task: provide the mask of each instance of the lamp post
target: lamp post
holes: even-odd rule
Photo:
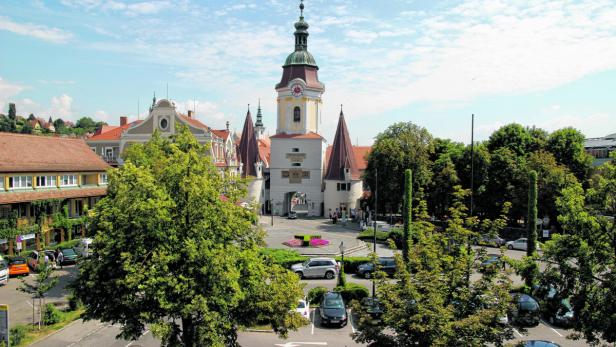
[[[378,215],[377,211],[378,191],[378,170],[379,169],[375,168],[375,196],[374,212],[375,216],[374,220],[373,237],[373,251],[376,256],[376,244],[377,240],[376,235],[377,227]],[[372,297],[374,301],[375,295],[375,283],[374,276],[372,276]],[[376,267],[376,264],[374,264],[374,267]]]
[[[274,212],[273,199],[270,199],[270,208],[271,222],[271,226],[275,225],[274,224]]]

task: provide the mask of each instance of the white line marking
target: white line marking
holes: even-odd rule
[[[143,333],[142,334],[140,337],[140,338],[144,336],[150,332],[150,331],[146,329],[147,330]],[[128,343],[125,347],[129,347],[130,346],[135,342],[137,341],[132,341]]]
[[[563,335],[558,332],[558,331],[553,328],[550,327],[551,330],[561,337],[563,337]]]
[[[32,307],[33,307],[33,305],[30,301],[26,301],[28,304],[29,305]]]
[[[353,333],[357,332],[356,331],[353,325],[352,316],[352,310],[350,310],[349,313],[349,323],[351,327]]]
[[[311,329],[311,335],[314,335],[314,322],[316,314],[316,310],[313,310],[312,312]]]
[[[523,336],[517,329],[513,328],[513,331],[516,333],[522,338]]]

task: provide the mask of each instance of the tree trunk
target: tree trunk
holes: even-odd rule
[[[32,304],[33,311],[32,320],[33,327],[34,327],[36,323],[35,316],[36,318],[35,307],[36,307],[35,300],[37,298],[33,297]]]
[[[404,243],[403,245],[403,257],[405,264],[408,264],[409,256],[409,244],[412,238],[411,233],[412,209],[412,172],[409,168],[405,172],[405,190],[403,210],[404,227],[403,234]]]
[[[191,316],[187,316],[189,317],[183,317],[182,320],[182,339],[184,343],[184,347],[194,347],[194,331],[193,320]]]

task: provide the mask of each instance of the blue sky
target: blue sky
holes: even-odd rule
[[[305,20],[310,24],[309,49],[318,62],[321,81],[326,85],[322,132],[332,142],[340,103],[344,108],[352,140],[369,145],[376,134],[395,121],[412,121],[427,128],[433,135],[468,142],[470,138],[470,113],[476,113],[476,138],[485,139],[497,127],[512,122],[538,126],[551,131],[566,126],[574,126],[593,138],[616,132],[616,6],[613,0],[549,1],[516,1],[306,0]],[[293,24],[298,18],[298,1],[276,0],[248,1],[180,1],[74,0],[46,1],[4,0],[0,4],[0,106],[5,114],[8,102],[16,102],[18,113],[74,119],[87,115],[116,125],[121,114],[136,119],[139,99],[142,119],[154,93],[165,98],[168,83],[169,95],[181,111],[196,107],[197,117],[208,125],[221,129],[228,119],[234,129],[241,130],[247,104],[255,106],[260,98],[265,122],[271,134],[275,133],[275,84],[279,82],[285,57],[293,50]]]

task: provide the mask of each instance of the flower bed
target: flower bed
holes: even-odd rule
[[[325,239],[321,239],[319,238],[317,239],[311,239],[309,243],[311,247],[320,247],[329,245],[330,241]]]
[[[282,243],[290,247],[321,247],[329,245],[330,241],[325,239],[321,239],[321,235],[300,234],[302,235],[294,235],[294,239],[288,240]]]

